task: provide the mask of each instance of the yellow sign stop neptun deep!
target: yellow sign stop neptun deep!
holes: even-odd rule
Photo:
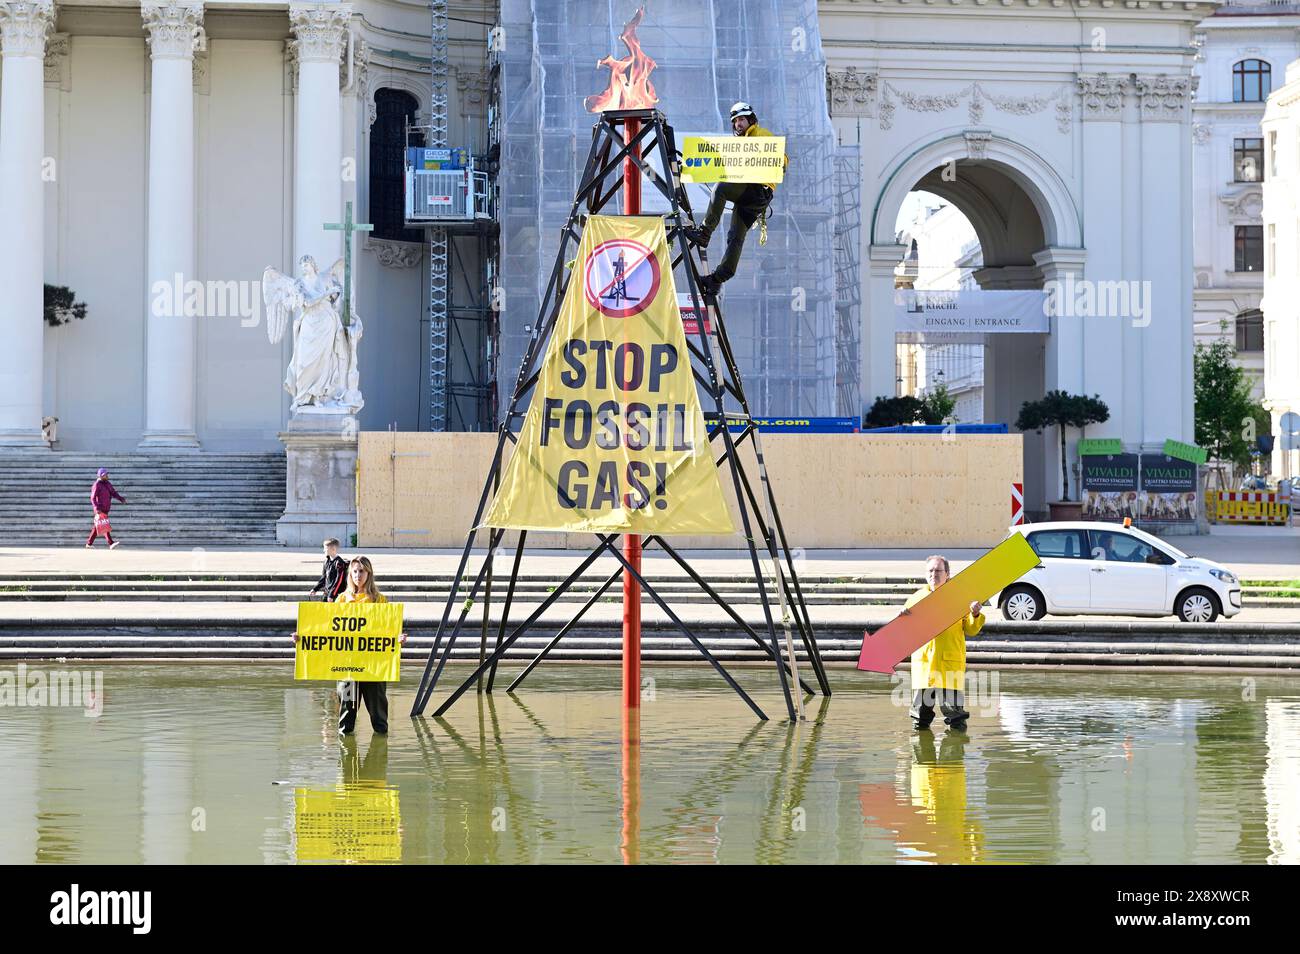
[[[295,660],[295,680],[342,680],[395,682],[399,681],[400,641],[403,625],[403,603],[327,603],[305,602],[298,604],[298,635]]]

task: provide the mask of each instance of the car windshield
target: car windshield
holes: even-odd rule
[[[1157,549],[1165,552],[1180,560],[1185,560],[1191,558],[1187,554],[1165,541],[1137,528],[1129,528],[1128,533],[1148,543]]]

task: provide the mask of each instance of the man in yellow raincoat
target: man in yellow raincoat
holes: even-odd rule
[[[911,714],[916,730],[928,729],[935,716],[936,704],[941,710],[946,724],[953,729],[964,732],[970,713],[965,710],[963,692],[966,660],[965,639],[981,632],[984,621],[981,604],[972,600],[967,615],[950,626],[911,655],[911,676],[913,695]],[[926,570],[928,585],[916,591],[906,602],[903,613],[949,580],[950,571],[947,559],[939,554],[927,557]]]

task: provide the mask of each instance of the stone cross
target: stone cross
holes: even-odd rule
[[[352,201],[346,201],[344,223],[326,223],[323,227],[327,230],[341,230],[344,234],[344,282],[341,315],[344,328],[350,327],[352,246],[352,232],[357,231],[369,232],[373,230],[373,224],[354,223],[352,217]]]

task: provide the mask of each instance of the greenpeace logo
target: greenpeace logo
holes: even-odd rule
[[[68,891],[58,891],[51,895],[50,923],[54,925],[130,925],[134,934],[149,934],[151,926],[151,891],[82,891],[75,882]]]

